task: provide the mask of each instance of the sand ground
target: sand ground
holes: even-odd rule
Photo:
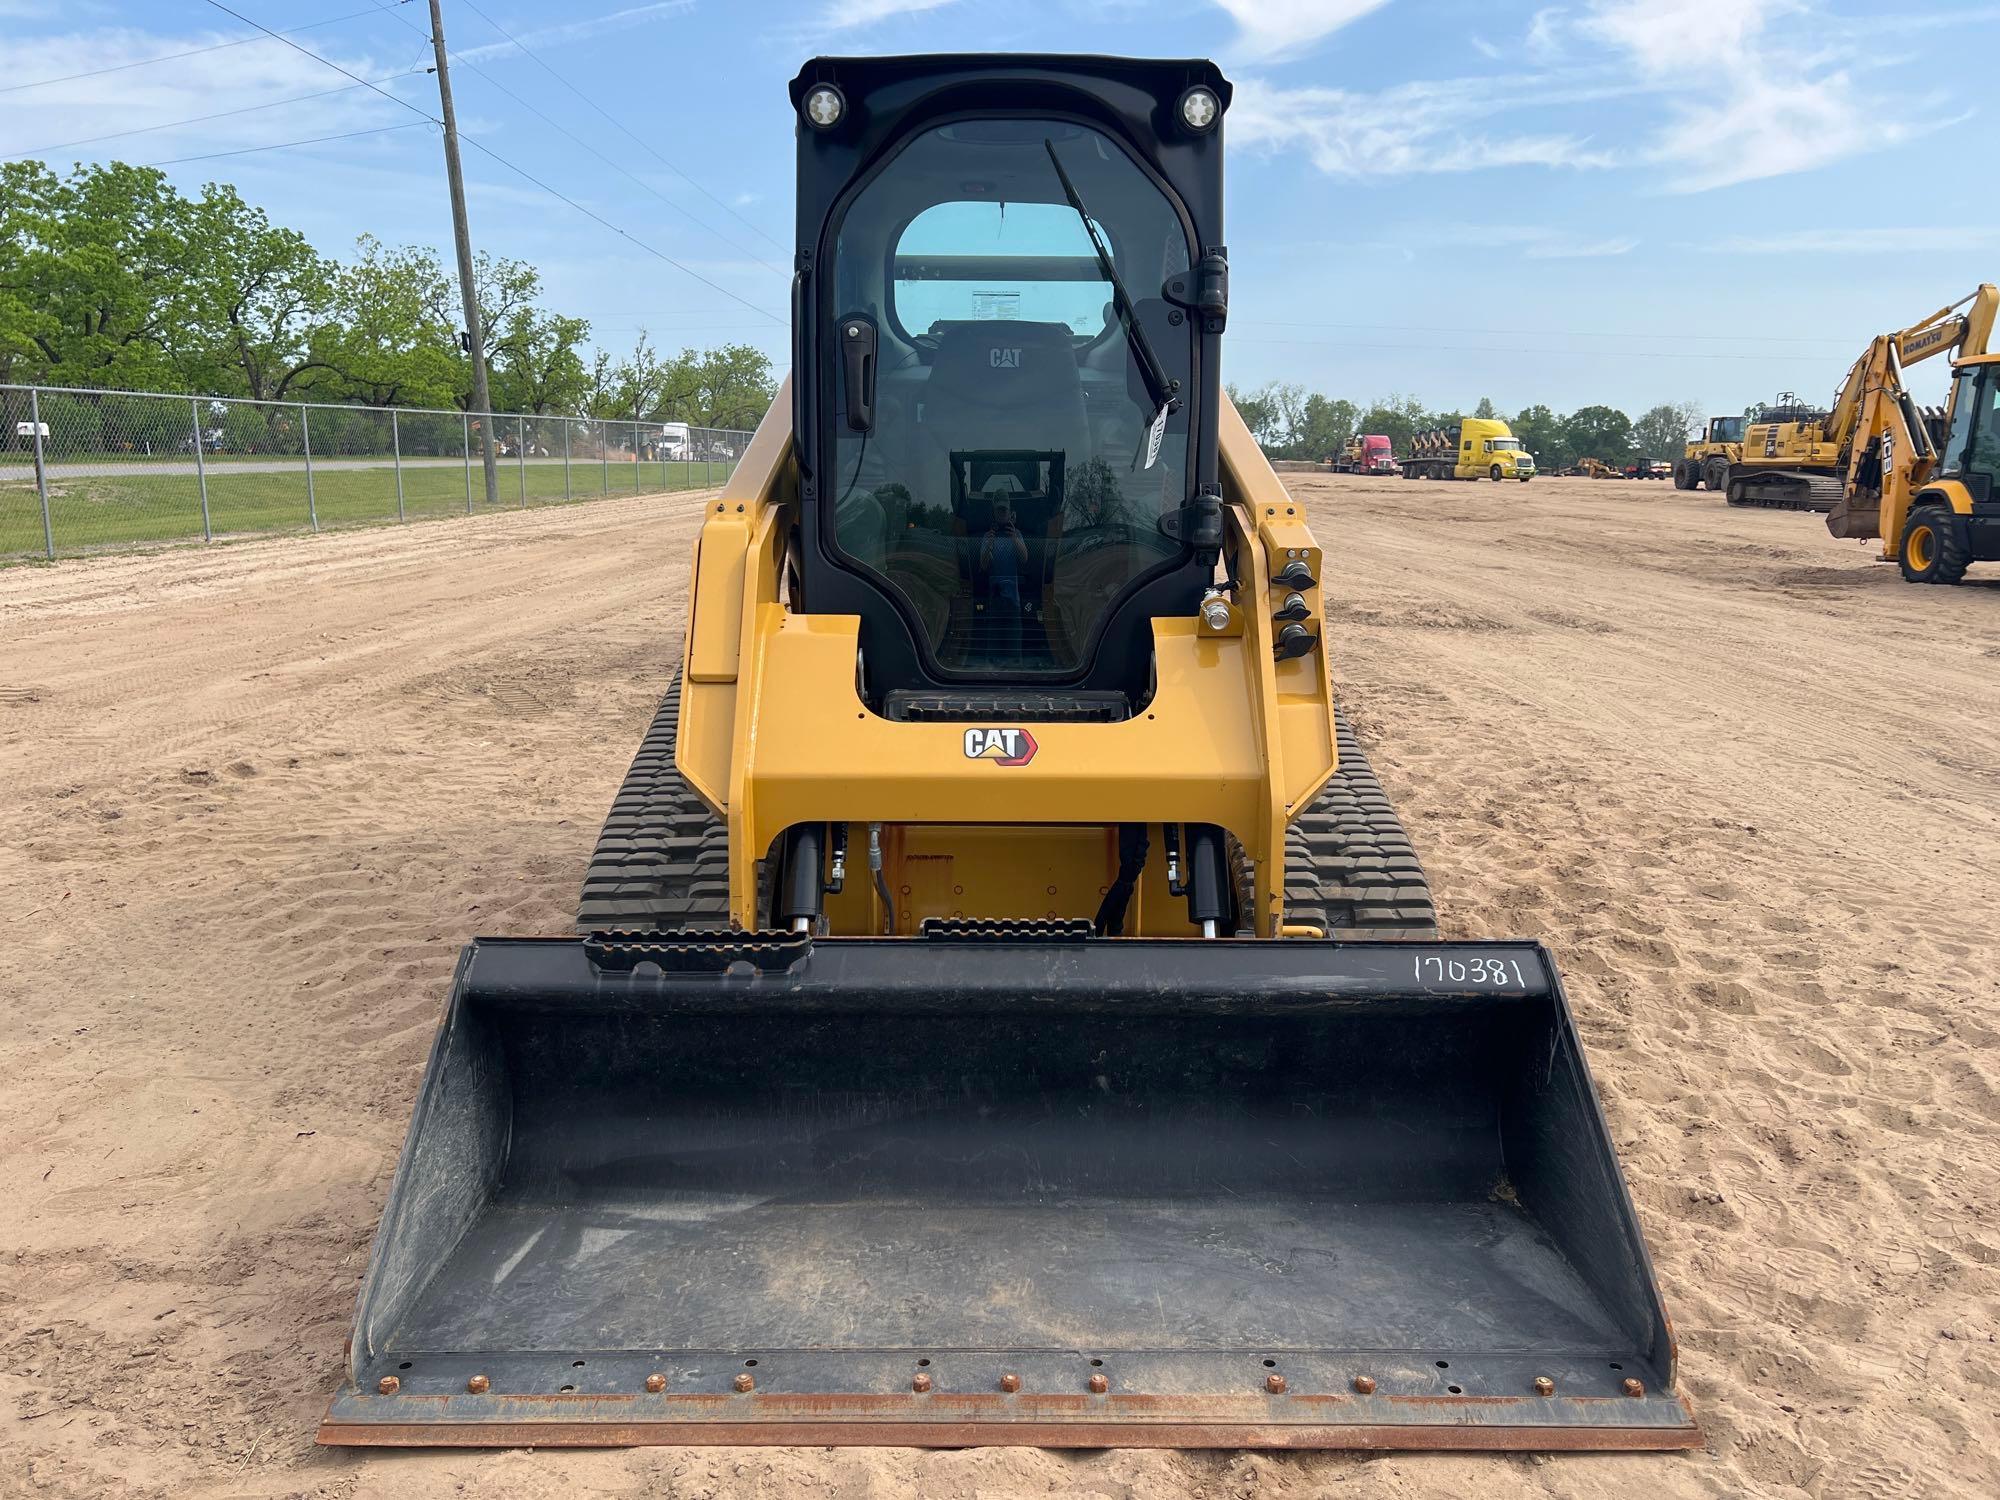
[[[1437,485],[1291,476],[1328,548],[1338,684],[1430,867],[1450,934],[1544,936],[1557,948],[1681,1341],[1683,1381],[1712,1439],[1704,1455],[1599,1457],[726,1450],[352,1455],[311,1445],[456,948],[469,934],[562,930],[600,817],[675,657],[696,503],[686,496],[0,572],[0,1331],[0,1494],[121,1495],[1197,1495],[1974,1497],[2000,1494],[2000,969],[2000,569],[1957,591],[1912,588],[1804,515],[1743,512],[1656,484]]]

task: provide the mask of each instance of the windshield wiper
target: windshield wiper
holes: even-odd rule
[[[1170,380],[1138,321],[1132,301],[1113,263],[1110,253],[1075,186],[1060,159],[1052,140],[1045,137],[1045,147],[1070,205],[1078,215],[1089,238],[1102,273],[1111,286],[1118,316],[1156,410],[1153,426],[1159,428],[1166,413],[1175,402],[1173,392],[1178,389],[1178,382]]]

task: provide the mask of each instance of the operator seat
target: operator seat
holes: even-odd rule
[[[913,498],[926,505],[948,508],[952,499],[952,453],[1063,449],[1068,469],[1078,469],[1091,452],[1089,427],[1071,331],[1061,323],[984,320],[944,323],[929,378],[917,399],[913,460],[907,472]],[[959,518],[983,532],[986,520],[976,517]]]

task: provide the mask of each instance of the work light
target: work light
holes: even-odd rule
[[[1214,126],[1221,113],[1220,101],[1212,90],[1204,86],[1194,86],[1182,92],[1178,104],[1178,111],[1185,125],[1196,134],[1204,133]]]
[[[829,130],[841,120],[845,112],[845,101],[840,89],[828,84],[820,84],[811,89],[803,101],[803,113],[808,123],[818,130]]]

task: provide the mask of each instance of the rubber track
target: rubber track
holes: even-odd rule
[[[675,769],[674,750],[680,700],[680,678],[677,671],[604,823],[583,885],[576,922],[580,931],[624,930],[639,931],[729,927],[727,828]]]
[[[1345,718],[1336,713],[1338,769],[1310,806],[1287,830],[1285,904],[1288,922],[1318,925],[1330,935],[1431,941],[1437,937],[1436,915],[1428,884],[1409,837]]]
[[[673,763],[681,684],[677,674],[611,807],[584,882],[577,920],[581,932],[729,927],[727,827],[683,780]],[[1434,905],[1413,846],[1348,723],[1336,714],[1339,770],[1286,832],[1286,920],[1316,925],[1332,935],[1427,940],[1437,937]]]

